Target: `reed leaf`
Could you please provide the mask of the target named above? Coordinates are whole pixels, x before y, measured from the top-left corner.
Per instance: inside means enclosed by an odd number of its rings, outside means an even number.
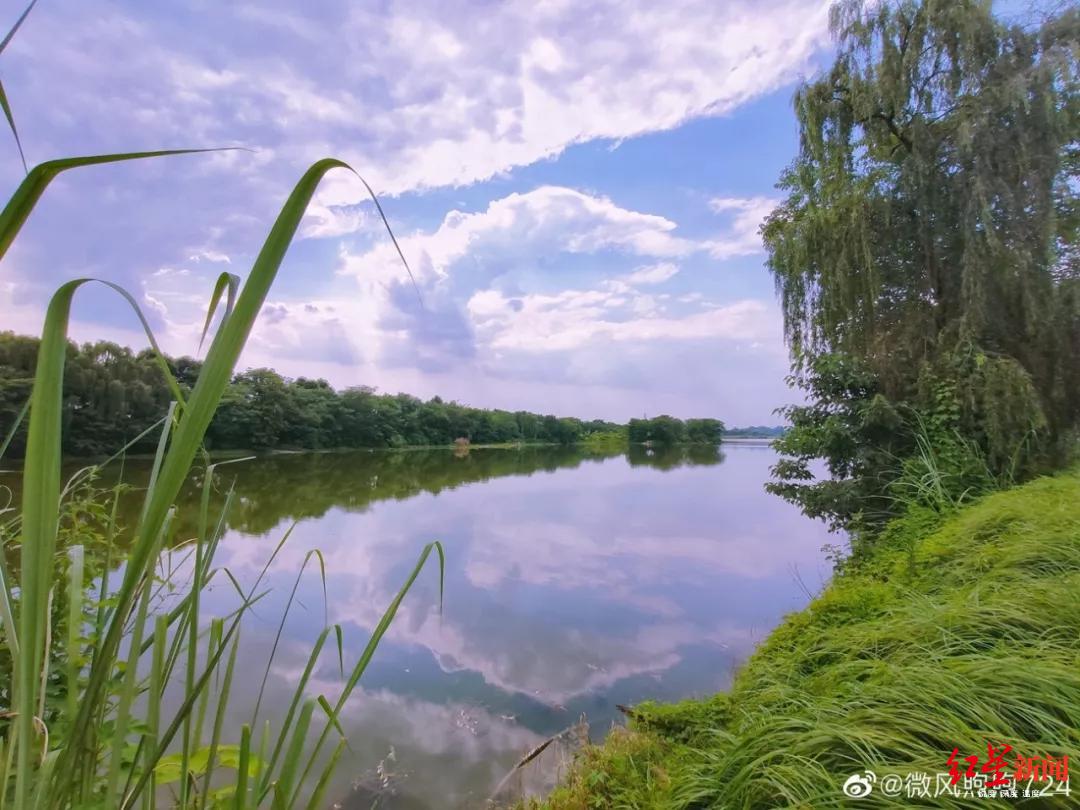
[[[2,82],[0,82],[0,108],[3,112],[14,138],[23,168],[25,173],[29,172],[24,152],[7,95],[6,89],[4,87]]]
[[[0,54],[4,51],[31,11],[36,4],[37,0],[32,0],[11,28],[0,43]]]
[[[226,302],[223,319],[229,316],[233,308],[239,287],[240,280],[238,276],[229,272],[224,272],[219,275],[211,296],[204,325],[200,336],[199,347],[200,351],[210,328],[213,318],[221,299],[222,295],[226,295]]]
[[[2,82],[0,82],[0,104],[13,136],[17,147],[24,172],[28,173],[27,163],[20,137],[18,133],[14,118],[8,99],[7,94]],[[38,0],[32,0],[0,43],[0,54],[4,51],[35,5]]]
[[[233,147],[220,148],[163,150],[61,158],[44,162],[30,170],[0,214],[0,259],[4,256],[49,184],[60,174],[71,169],[104,164],[168,156],[224,151]]]
[[[346,165],[332,158],[316,162],[302,177],[283,207],[236,302],[234,310],[216,334],[190,398],[180,417],[173,440],[165,457],[152,496],[148,495],[143,516],[130,552],[122,583],[116,595],[117,607],[102,644],[104,661],[113,660],[123,634],[123,619],[131,608],[138,585],[152,560],[153,543],[201,447],[203,437],[252,327],[309,202],[320,180],[330,169]],[[109,672],[104,666],[91,668],[83,701],[72,732],[72,744],[61,752],[61,763],[56,772],[57,796],[66,793],[74,752],[91,733],[91,707],[101,700]],[[57,390],[47,392],[55,397],[44,415],[56,433],[55,452],[42,454],[57,468],[59,464],[59,394]],[[50,305],[45,331],[65,336],[70,296],[68,292],[56,313]],[[30,426],[30,439],[35,437],[35,419],[41,400],[35,387]],[[40,351],[57,365],[57,375],[62,376],[63,353],[58,357],[47,355],[44,337]],[[50,527],[55,538],[55,521],[46,519],[38,529],[40,534]],[[34,519],[42,520],[40,504]],[[28,468],[32,458],[28,449]]]
[[[83,568],[78,550],[69,571],[66,720],[62,745],[38,763],[35,752],[45,696],[59,512],[64,498],[95,475],[96,466],[78,471],[64,488],[60,485],[62,398],[69,316],[75,293],[93,279],[77,279],[60,287],[49,302],[30,402],[21,522],[22,535],[18,611],[12,609],[10,580],[1,570],[0,613],[15,671],[12,731],[0,743],[0,768],[16,771],[12,810],[59,810],[86,802],[103,776],[106,803],[123,808],[155,808],[155,769],[174,742],[180,746],[180,806],[206,804],[233,678],[241,620],[264,594],[259,585],[290,533],[276,546],[253,585],[245,592],[227,568],[224,572],[241,597],[240,607],[211,624],[204,663],[198,664],[200,593],[218,571],[212,565],[234,494],[229,490],[223,511],[211,527],[208,505],[216,465],[207,465],[194,545],[190,588],[175,607],[161,615],[153,615],[155,572],[170,537],[176,499],[202,447],[203,437],[310,200],[326,172],[347,164],[329,158],[313,164],[299,181],[282,208],[242,288],[236,276],[222,273],[215,284],[203,329],[204,339],[224,299],[224,311],[192,393],[185,399],[157,345],[148,322],[133,297],[115,283],[102,282],[133,306],[176,401],[163,421],[150,479],[119,584],[113,592],[109,577],[120,489],[113,489],[106,569],[102,574],[88,655],[82,655]],[[316,641],[281,734],[272,735],[269,722],[263,725],[258,755],[253,757],[251,734],[256,718],[242,729],[234,807],[249,807],[272,795],[275,806],[290,808],[297,804],[329,731],[342,732],[338,717],[410,587],[434,549],[440,560],[440,606],[442,599],[445,563],[442,545],[433,542],[424,549],[412,573],[383,616],[333,708],[324,697],[299,703],[330,631],[325,626]],[[5,253],[50,181],[67,168],[211,150],[170,150],[62,159],[33,167],[0,215],[0,257]],[[148,680],[148,719],[130,768],[124,763],[135,699],[141,692],[140,659],[151,650]],[[181,658],[185,661],[182,703],[167,723],[161,716],[159,702]],[[202,749],[202,730],[210,705],[210,686],[227,652],[228,662],[214,712],[210,748]],[[305,762],[304,751],[316,704],[327,718],[317,746]],[[309,806],[323,795],[344,744],[340,742],[318,779]],[[101,751],[98,735],[108,716],[113,720],[101,776],[95,776]],[[296,582],[313,555],[318,558],[326,611],[325,562],[319,552],[308,552]],[[122,677],[114,678],[123,639],[129,641]],[[345,674],[341,628],[335,627],[339,667]],[[207,756],[200,784],[192,767],[193,757]],[[265,756],[276,736],[270,763]],[[279,777],[273,777],[283,752]],[[162,576],[174,577],[172,565]]]

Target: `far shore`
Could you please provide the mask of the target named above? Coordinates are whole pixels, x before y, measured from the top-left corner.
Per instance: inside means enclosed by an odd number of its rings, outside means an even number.
[[[614,451],[627,448],[632,445],[649,447],[648,443],[627,443],[619,444],[608,442],[591,443],[584,441],[565,445],[553,442],[520,442],[473,444],[460,446],[450,444],[428,445],[411,445],[396,447],[350,447],[328,448],[278,448],[258,450],[229,449],[208,451],[210,457],[217,460],[243,458],[248,456],[262,458],[283,455],[316,454],[332,454],[358,452],[404,452],[442,450],[463,450],[516,449],[546,447],[577,447],[599,451],[604,450]],[[763,446],[771,444],[777,437],[724,437],[719,445],[707,445],[683,442],[672,445],[652,445],[657,446],[702,446],[749,445]],[[108,456],[84,457],[69,456],[64,459],[65,463],[76,463],[92,464],[106,461]],[[154,456],[150,452],[125,455],[126,460],[152,460]],[[14,460],[20,465],[0,470],[1,474],[21,471],[21,459]]]

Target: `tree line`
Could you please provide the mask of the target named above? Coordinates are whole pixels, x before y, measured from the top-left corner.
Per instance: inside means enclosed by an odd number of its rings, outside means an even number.
[[[626,427],[627,437],[630,443],[639,444],[694,444],[717,445],[721,443],[724,432],[724,424],[721,420],[708,418],[682,420],[665,415],[652,418],[631,419]]]
[[[597,437],[617,436],[630,442],[719,444],[723,425],[718,419],[682,420],[664,416],[649,420],[633,420],[630,426],[603,420],[586,420],[520,411],[475,408],[434,397],[426,401],[407,394],[383,394],[363,385],[336,391],[325,379],[289,379],[262,367],[235,374],[206,433],[206,446],[212,450],[375,448],[449,445],[462,438],[473,444],[536,443],[571,445]],[[109,341],[69,345],[64,383],[63,452],[74,457],[91,457],[111,454],[153,426],[166,412],[172,396],[155,355],[148,349],[137,352]],[[30,395],[39,339],[0,331],[0,433],[7,434]],[[165,357],[170,370],[183,392],[192,390],[202,363],[190,357]],[[21,457],[25,447],[25,424],[13,438],[6,455]],[[132,452],[152,452],[157,439],[153,432],[131,447]]]
[[[941,2],[844,0],[831,10],[837,58],[829,71],[797,92],[794,103],[800,134],[799,154],[778,183],[787,196],[762,227],[769,263],[779,293],[793,364],[792,382],[807,391],[808,403],[785,409],[792,428],[776,443],[783,455],[770,488],[838,528],[870,531],[914,503],[939,509],[977,493],[1061,467],[1075,457],[1080,414],[1080,10],[1072,4],[1029,24],[1005,22],[982,0]],[[823,459],[831,475],[823,479],[813,473],[813,461]]]

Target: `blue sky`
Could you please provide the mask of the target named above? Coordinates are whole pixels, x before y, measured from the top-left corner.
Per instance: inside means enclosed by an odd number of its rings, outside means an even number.
[[[243,146],[254,149],[70,172],[53,185],[0,268],[0,328],[36,333],[49,295],[65,279],[89,275],[120,282],[139,298],[166,350],[193,354],[213,279],[224,269],[244,276],[292,183],[315,159],[335,155],[357,168],[378,191],[417,278],[419,301],[358,182],[340,171],[326,181],[283,268],[240,366],[271,366],[288,376],[323,376],[338,386],[361,384],[483,405],[617,419],[666,412],[681,416],[717,416],[732,424],[773,422],[772,409],[798,397],[783,383],[788,367],[778,309],[756,229],[778,196],[773,184],[797,148],[792,91],[827,60],[826,4],[815,0],[628,2],[310,2],[179,0],[167,4],[41,0],[0,61],[0,68],[30,162],[72,154],[192,146]],[[102,290],[77,300],[72,337],[145,345],[133,316]],[[22,174],[14,144],[0,143],[0,176],[12,189]]]

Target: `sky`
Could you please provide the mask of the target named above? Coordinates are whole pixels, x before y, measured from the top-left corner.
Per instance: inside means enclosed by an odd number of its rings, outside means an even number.
[[[166,352],[195,355],[213,281],[223,270],[245,276],[290,188],[313,160],[334,156],[351,164],[376,190],[412,269],[413,286],[359,180],[339,169],[324,181],[279,274],[238,368],[269,366],[290,377],[324,377],[337,387],[361,384],[477,405],[619,420],[645,415],[713,416],[733,425],[777,423],[773,410],[800,397],[784,383],[789,367],[780,315],[757,229],[780,195],[774,184],[797,151],[797,132],[791,101],[795,89],[828,63],[827,4],[816,0],[533,0],[529,2],[283,2],[41,0],[0,59],[0,72],[30,162],[71,155],[167,148],[243,146],[242,150],[82,169],[54,181],[0,267],[0,329],[37,334],[50,295],[63,280],[91,276],[122,284],[137,298]],[[135,316],[119,297],[102,287],[79,293],[70,330],[72,338],[147,345]],[[13,190],[23,172],[13,140],[0,138],[0,180]]]

